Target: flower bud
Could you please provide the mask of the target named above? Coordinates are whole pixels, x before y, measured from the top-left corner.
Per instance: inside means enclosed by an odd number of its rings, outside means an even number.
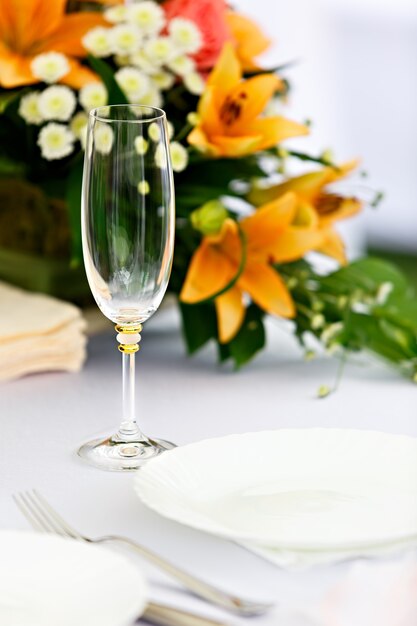
[[[199,231],[204,235],[213,235],[218,233],[228,215],[228,212],[219,200],[213,200],[206,203],[199,208],[193,211],[190,216],[191,222],[194,229]]]

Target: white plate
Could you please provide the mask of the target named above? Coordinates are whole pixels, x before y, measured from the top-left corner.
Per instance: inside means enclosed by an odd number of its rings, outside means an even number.
[[[144,579],[135,566],[124,557],[103,547],[89,545],[51,535],[12,531],[0,531],[0,624],[10,626],[82,626],[86,625],[115,626],[126,626],[132,624],[145,608],[146,596]]]
[[[417,537],[417,439],[374,432],[333,429],[290,429],[230,436],[203,441],[175,449],[148,463],[135,477],[135,490],[143,502],[162,515],[187,525],[229,538],[282,549],[305,550],[336,550],[378,545]]]

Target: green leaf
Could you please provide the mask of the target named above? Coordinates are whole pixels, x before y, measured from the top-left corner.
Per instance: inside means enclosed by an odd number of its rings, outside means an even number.
[[[190,305],[179,302],[182,319],[182,328],[187,347],[188,353],[193,354],[211,339],[217,337],[217,325],[215,308],[213,303],[197,304]]]
[[[108,92],[108,104],[112,105],[115,104],[128,104],[128,100],[116,81],[114,77],[114,73],[111,67],[106,62],[91,55],[88,55],[88,61],[93,70],[99,75],[105,85]]]
[[[227,346],[231,358],[234,360],[237,369],[252,359],[258,351],[264,347],[265,343],[265,331],[263,321],[264,312],[257,306],[252,303],[247,309],[244,321],[241,328],[236,336]]]
[[[69,211],[69,219],[71,228],[72,238],[71,246],[72,248],[72,263],[77,266],[82,260],[81,222],[81,201],[82,187],[83,165],[83,160],[80,154],[80,157],[74,164],[69,174],[67,183],[66,200]]]
[[[343,294],[357,290],[363,290],[370,293],[376,292],[379,286],[384,283],[391,283],[393,287],[392,294],[405,294],[409,288],[409,282],[402,272],[395,266],[388,262],[380,259],[370,257],[354,262],[347,266],[340,269],[326,277],[321,277],[320,282],[322,286],[336,294]]]

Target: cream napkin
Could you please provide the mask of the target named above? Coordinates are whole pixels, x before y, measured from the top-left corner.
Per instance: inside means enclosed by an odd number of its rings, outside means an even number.
[[[84,333],[86,325],[79,309],[73,305],[42,294],[30,293],[0,282],[0,380],[12,379],[30,373],[57,370],[78,371],[84,362],[86,354],[86,339]]]

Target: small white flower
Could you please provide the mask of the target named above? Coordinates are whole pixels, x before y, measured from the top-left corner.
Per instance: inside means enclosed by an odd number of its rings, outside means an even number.
[[[106,123],[98,122],[94,129],[94,144],[96,151],[104,155],[109,154],[112,148],[114,140],[114,135],[113,130],[110,125]]]
[[[181,51],[192,54],[196,53],[201,48],[202,42],[202,36],[199,29],[193,21],[179,17],[178,17],[171,20],[168,29],[171,36],[175,44]]]
[[[181,76],[184,76],[194,71],[195,69],[195,63],[193,59],[186,55],[180,55],[168,62],[168,66],[172,71]]]
[[[154,2],[150,0],[144,0],[140,2],[132,4],[128,7],[128,11],[129,19],[146,35],[156,35],[161,31],[165,23],[165,17],[163,9]]]
[[[157,66],[148,59],[143,50],[139,50],[139,51],[131,55],[130,58],[131,64],[136,67],[137,67],[146,73],[151,74],[156,72],[154,71],[159,71],[159,66]]]
[[[81,144],[82,149],[85,150],[87,141],[88,125],[86,124],[87,125],[83,126],[80,132],[79,140]]]
[[[111,55],[112,51],[112,45],[111,28],[99,27],[94,28],[86,33],[86,35],[82,38],[82,42],[85,48],[91,53],[97,57],[105,57]]]
[[[108,95],[107,90],[103,83],[98,82],[94,82],[85,85],[80,89],[79,94],[79,99],[80,103],[85,110],[89,111],[94,108],[100,107],[106,105],[108,100]]]
[[[31,61],[31,70],[33,75],[40,80],[47,83],[55,83],[69,72],[70,68],[68,61],[65,55],[57,52],[50,52],[38,55]]]
[[[142,37],[139,29],[132,24],[119,24],[112,29],[112,34],[111,34],[113,45],[113,51],[119,55],[129,55],[135,52],[140,48]]]
[[[67,121],[73,113],[76,107],[76,99],[72,90],[65,86],[55,85],[45,89],[39,97],[38,105],[40,113],[45,120],[52,120]]]
[[[155,151],[154,157],[156,166],[160,168],[161,169],[166,169],[167,165],[167,154],[165,145],[161,143],[159,143],[156,148]]]
[[[130,103],[139,103],[143,97],[150,90],[150,82],[148,76],[135,67],[125,67],[118,70],[115,74],[115,78],[118,84],[125,94]]]
[[[150,190],[150,186],[148,182],[149,181],[143,180],[139,182],[137,186],[138,192],[142,195],[146,195],[148,194]]]
[[[342,332],[344,327],[342,322],[335,322],[325,327],[320,336],[321,341],[328,347],[336,337]]]
[[[69,125],[71,130],[76,138],[80,139],[84,131],[84,129],[88,123],[88,116],[83,112],[78,112],[72,119]]]
[[[140,104],[159,108],[162,106],[163,100],[162,96],[159,90],[152,84],[149,90],[141,99]]]
[[[149,125],[148,132],[148,134],[151,140],[155,142],[161,141],[160,140],[161,136],[161,132],[159,127],[157,123],[153,122]]]
[[[135,149],[137,154],[143,156],[147,152],[149,144],[147,140],[142,136],[137,136],[134,141]]]
[[[188,153],[185,147],[178,142],[173,141],[170,145],[170,151],[172,166],[173,171],[177,172],[181,172],[187,167],[188,163]]]
[[[109,8],[105,10],[104,15],[105,19],[109,22],[115,24],[122,22],[126,20],[128,15],[127,7],[123,5],[114,6]]]
[[[178,52],[171,39],[165,36],[161,36],[150,40],[146,43],[144,48],[146,57],[148,58],[150,62],[156,65],[162,65],[168,63],[174,56],[178,56]]]
[[[379,286],[375,300],[376,304],[382,306],[385,304],[390,295],[394,288],[394,287],[393,283],[389,282],[384,282]]]
[[[49,160],[61,159],[69,155],[73,151],[75,138],[73,134],[66,125],[51,122],[42,128],[39,134],[37,143],[40,147],[42,156],[46,159]]]
[[[43,118],[39,110],[39,98],[40,92],[32,92],[27,94],[21,98],[18,111],[20,116],[24,119],[26,123],[38,125],[42,123]]]
[[[190,124],[192,126],[196,126],[200,123],[201,119],[199,114],[196,112],[191,112],[187,115],[186,119],[189,125]]]
[[[168,72],[161,70],[161,71],[151,74],[150,78],[153,84],[159,89],[165,90],[170,89],[173,85],[175,81],[174,75]]]
[[[205,87],[205,83],[201,75],[197,72],[191,72],[185,76],[183,80],[185,86],[189,92],[195,95],[201,95],[204,91]]]
[[[174,135],[174,128],[173,124],[169,121],[167,121],[167,124],[168,138],[171,140]]]

